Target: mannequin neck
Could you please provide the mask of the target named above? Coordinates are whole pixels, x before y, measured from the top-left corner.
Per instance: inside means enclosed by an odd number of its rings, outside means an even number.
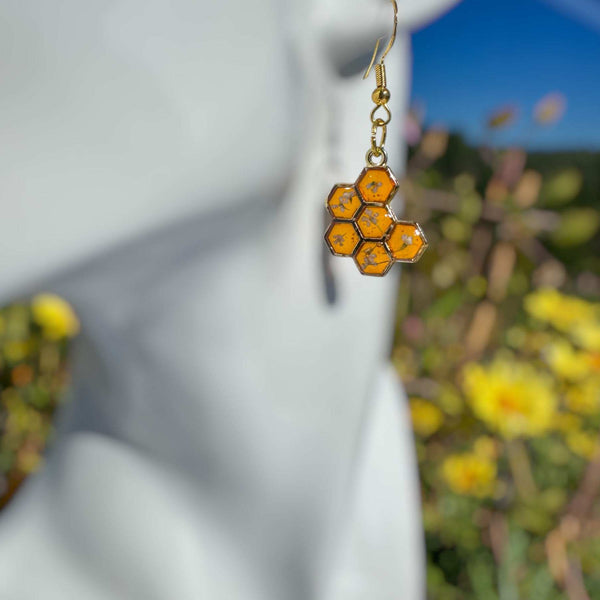
[[[231,343],[232,323],[241,316],[238,298],[248,298],[249,286],[266,285],[257,281],[260,256],[265,249],[255,239],[265,241],[266,235],[256,236],[253,243],[249,234],[267,230],[276,210],[273,205],[263,201],[246,204],[237,209],[179,223],[120,248],[68,274],[56,288],[74,304],[82,323],[82,333],[73,345],[73,392],[76,402],[68,408],[59,428],[63,431],[92,430],[153,451],[178,462],[181,457],[170,456],[168,439],[173,439],[176,448],[185,448],[188,436],[192,449],[197,450],[197,433],[192,424],[199,419],[203,384],[198,375],[203,368],[210,372],[219,366],[212,365],[207,348]]]

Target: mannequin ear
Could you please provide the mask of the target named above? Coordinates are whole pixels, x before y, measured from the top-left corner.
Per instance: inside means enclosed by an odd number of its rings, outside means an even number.
[[[343,76],[352,76],[363,70],[365,65],[369,64],[376,40],[380,38],[387,39],[392,29],[393,9],[389,0],[380,0],[376,3],[371,0],[321,0],[315,3],[313,14],[321,34],[323,52],[330,63],[333,71]],[[456,4],[461,0],[400,0],[398,14],[399,28],[406,31],[422,26]]]
[[[333,72],[345,77],[356,75],[368,65],[376,40],[391,31],[393,14],[391,3],[382,1],[374,2],[370,0],[317,0],[313,14],[319,34],[323,56]]]
[[[427,25],[431,21],[437,18],[460,2],[462,0],[402,0],[398,2],[399,6],[399,27],[411,30]]]

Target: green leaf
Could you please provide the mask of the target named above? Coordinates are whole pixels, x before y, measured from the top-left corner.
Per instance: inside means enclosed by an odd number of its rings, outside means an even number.
[[[462,289],[458,288],[453,288],[445,293],[432,303],[425,313],[427,318],[439,317],[446,318],[453,314],[462,304],[464,295]]]
[[[552,240],[556,245],[565,247],[581,245],[589,241],[596,233],[600,225],[600,214],[595,210],[591,208],[577,208],[565,211],[561,216],[560,222],[557,228],[552,235]]]
[[[530,581],[528,587],[529,588],[527,597],[531,600],[550,600],[557,597],[557,592],[551,575],[546,565],[543,565],[535,570],[533,576]]]
[[[495,581],[496,569],[494,563],[486,553],[482,552],[467,563],[467,572],[470,580],[471,586],[477,598],[489,600],[497,600],[498,596],[496,590]]]
[[[543,204],[547,206],[561,206],[569,203],[573,201],[581,191],[582,183],[582,174],[577,168],[570,168],[562,171],[553,176],[544,184],[541,195]]]

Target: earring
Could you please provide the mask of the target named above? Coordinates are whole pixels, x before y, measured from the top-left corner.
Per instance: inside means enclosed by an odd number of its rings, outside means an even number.
[[[396,38],[398,20],[396,0],[391,0],[394,7],[394,29],[389,42],[379,61],[374,68],[377,86],[371,96],[376,106],[371,113],[371,146],[366,155],[366,165],[354,184],[338,184],[333,187],[326,202],[326,208],[333,219],[325,234],[325,241],[333,255],[353,258],[356,265],[363,275],[384,276],[395,262],[415,263],[427,248],[428,242],[419,224],[397,219],[389,205],[398,188],[399,183],[387,164],[387,154],[385,148],[387,126],[391,120],[391,111],[387,105],[391,95],[386,86],[386,71],[384,61]],[[371,62],[363,78],[367,78],[375,62],[380,43],[378,39]]]

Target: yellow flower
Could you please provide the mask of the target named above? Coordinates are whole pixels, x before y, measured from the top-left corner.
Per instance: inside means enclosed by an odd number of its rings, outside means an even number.
[[[589,324],[597,322],[600,317],[600,308],[598,304],[594,304],[577,297],[565,295],[552,288],[542,288],[526,296],[524,303],[526,311],[535,318],[552,325],[557,329],[564,332],[570,332],[573,327],[589,326]]]
[[[445,459],[442,465],[442,475],[451,490],[458,494],[467,495],[483,498],[493,494],[496,480],[497,470],[495,462],[487,458],[474,453],[453,454]]]
[[[568,341],[562,339],[554,341],[542,351],[551,369],[561,378],[572,381],[579,380],[589,375],[594,366],[591,356],[587,352],[577,351],[573,347]]]
[[[600,449],[600,446],[597,435],[582,431],[570,432],[566,437],[566,441],[567,445],[572,452],[589,460],[595,457],[598,453]]]
[[[421,398],[412,398],[410,401],[410,409],[413,426],[416,433],[423,437],[428,437],[437,431],[443,422],[443,414],[440,409],[430,402]]]
[[[32,302],[32,310],[33,320],[42,328],[42,332],[45,337],[52,340],[58,340],[65,337],[71,337],[77,334],[79,330],[79,322],[71,306],[64,299],[52,294],[45,293],[35,296]]]
[[[575,343],[589,351],[599,353],[600,351],[600,320],[596,321],[586,321],[575,325],[570,334]]]
[[[550,378],[539,372],[529,364],[497,358],[492,364],[486,367],[473,363],[465,365],[463,387],[474,414],[492,429],[497,431],[504,437],[508,439],[520,436],[540,436],[551,427],[556,411],[557,401]]]
[[[565,405],[572,411],[579,414],[588,415],[597,414],[600,410],[600,377],[596,376],[587,379],[575,385],[570,386],[565,393]]]
[[[600,352],[590,352],[586,355],[585,359],[589,366],[591,371],[595,373],[600,373]]]

